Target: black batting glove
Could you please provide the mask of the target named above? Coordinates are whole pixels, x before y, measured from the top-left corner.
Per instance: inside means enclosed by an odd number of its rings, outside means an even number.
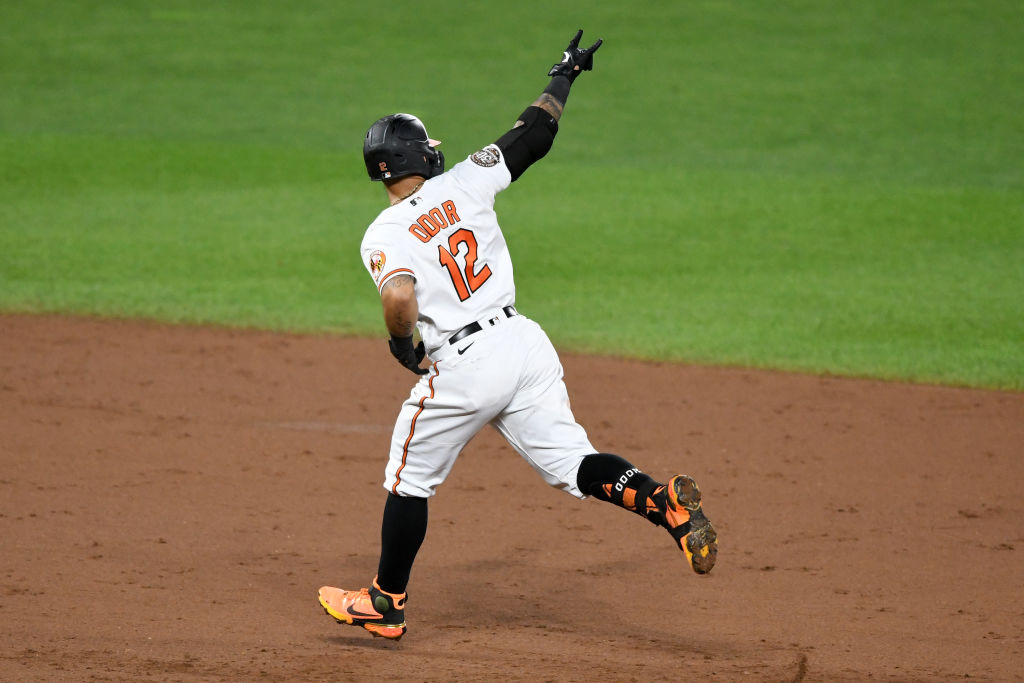
[[[580,49],[578,45],[583,32],[581,28],[576,34],[564,52],[562,61],[552,66],[548,73],[549,77],[564,76],[571,82],[583,71],[593,70],[593,55],[604,41],[600,39],[590,47],[586,49]]]
[[[415,347],[413,345],[413,339],[412,335],[405,337],[399,337],[392,335],[389,341],[389,347],[391,352],[398,361],[402,365],[411,371],[419,375],[424,375],[428,373],[427,369],[418,367],[420,363],[426,355],[424,345],[422,341]]]

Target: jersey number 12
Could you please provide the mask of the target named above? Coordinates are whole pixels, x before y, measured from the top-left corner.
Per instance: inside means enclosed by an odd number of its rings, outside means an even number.
[[[492,275],[489,266],[485,265],[478,271],[474,270],[477,257],[477,241],[472,231],[464,228],[456,231],[450,235],[448,242],[449,250],[439,245],[439,260],[442,266],[447,269],[460,301],[465,301]],[[461,245],[466,245],[467,250],[464,269],[460,267],[455,257],[459,253]]]

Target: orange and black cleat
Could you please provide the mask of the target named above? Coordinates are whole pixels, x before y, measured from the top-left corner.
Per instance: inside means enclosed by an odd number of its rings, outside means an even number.
[[[701,494],[695,481],[687,475],[676,475],[670,479],[665,488],[657,493],[665,496],[664,525],[680,547],[684,552],[691,567],[697,574],[707,574],[716,563],[718,549],[716,531],[703,512],[701,505]]]
[[[387,593],[381,590],[375,578],[372,587],[354,591],[349,591],[327,586],[320,588],[318,594],[319,602],[327,614],[332,617],[339,623],[361,626],[373,635],[397,641],[408,631],[404,616],[404,608],[408,593],[398,594]]]

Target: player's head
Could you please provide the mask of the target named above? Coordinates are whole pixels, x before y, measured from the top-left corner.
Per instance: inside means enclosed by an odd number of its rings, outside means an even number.
[[[368,130],[365,138],[363,151],[366,168],[371,180],[377,181],[392,180],[412,175],[431,178],[444,172],[444,156],[436,147],[440,142],[429,138],[423,123],[416,117],[402,112],[378,119]]]

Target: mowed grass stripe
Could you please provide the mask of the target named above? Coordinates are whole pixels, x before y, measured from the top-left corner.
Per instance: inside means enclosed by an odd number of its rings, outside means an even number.
[[[1024,7],[1012,2],[785,2],[772,4],[704,1],[662,7],[594,1],[582,13],[537,2],[467,8],[459,3],[366,5],[317,1],[292,9],[271,2],[175,3],[173,7],[85,2],[11,3],[0,9],[0,303],[3,310],[75,312],[289,329],[381,334],[379,305],[356,253],[362,231],[383,205],[383,192],[364,178],[358,144],[372,119],[399,109],[420,114],[452,162],[497,137],[544,85],[543,72],[578,25],[605,41],[596,68],[574,88],[558,139],[549,156],[497,201],[515,260],[520,308],[540,320],[563,348],[684,361],[748,365],[1024,389],[1024,122],[1024,42],[1018,39]],[[394,71],[395,47],[415,56]],[[544,12],[547,22],[526,21],[531,11]]]

